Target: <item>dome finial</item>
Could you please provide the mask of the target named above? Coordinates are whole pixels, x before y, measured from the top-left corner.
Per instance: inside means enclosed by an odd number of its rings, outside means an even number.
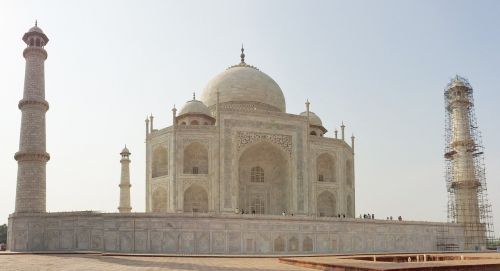
[[[37,27],[37,20],[35,20],[35,27]]]
[[[242,43],[240,58],[241,58],[241,63],[245,63],[245,60],[244,47]]]
[[[193,100],[196,100],[195,92],[193,92]]]

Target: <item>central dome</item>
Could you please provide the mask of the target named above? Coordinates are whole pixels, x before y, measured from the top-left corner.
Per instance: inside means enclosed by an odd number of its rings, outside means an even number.
[[[286,108],[285,99],[282,91],[278,84],[270,77],[253,66],[247,65],[244,61],[244,53],[241,54],[242,61],[237,65],[232,66],[209,81],[202,94],[201,101],[210,108],[213,109],[217,101],[217,92],[219,92],[219,103],[228,103],[242,106],[246,108],[260,109],[264,110],[273,111],[286,112]]]

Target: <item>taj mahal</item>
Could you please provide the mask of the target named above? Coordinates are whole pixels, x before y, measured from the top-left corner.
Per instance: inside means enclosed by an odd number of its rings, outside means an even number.
[[[105,213],[89,211],[69,212],[46,212],[46,165],[50,158],[46,150],[45,115],[49,108],[45,95],[44,63],[48,56],[45,48],[50,38],[36,25],[22,36],[26,44],[23,55],[26,60],[24,91],[19,105],[22,115],[19,151],[15,155],[18,165],[18,172],[15,211],[9,216],[8,239],[9,249],[13,251],[81,251],[180,254],[251,254],[258,255],[380,252],[392,251],[407,252],[439,250],[444,240],[458,249],[473,249],[467,239],[467,224],[437,222],[370,220],[355,218],[355,139],[353,135],[346,139],[345,124],[341,123],[340,130],[324,127],[321,118],[310,110],[310,101],[305,101],[304,113],[292,114],[287,112],[284,92],[272,78],[258,68],[248,64],[243,47],[237,64],[228,67],[209,81],[199,97],[193,96],[179,110],[172,108],[172,125],[168,127],[155,127],[153,115],[145,120],[146,153],[145,198],[146,206],[145,210],[133,210],[130,194],[130,171],[132,155],[126,146],[121,152],[120,200],[117,213]],[[458,78],[449,88],[461,93],[467,89]],[[327,129],[333,130],[332,137],[327,136]]]
[[[354,149],[344,141],[344,125],[342,125],[341,138],[330,138],[323,136],[327,131],[319,117],[308,109],[310,104],[306,102],[306,110],[299,115],[287,113],[284,94],[277,83],[265,73],[245,62],[245,55],[242,47],[240,63],[231,66],[211,80],[204,90],[200,100],[194,96],[177,112],[174,107],[172,116],[174,125],[159,129],[154,129],[152,117],[146,121],[147,157],[146,188],[146,211],[173,213],[185,212],[216,213],[239,213],[279,215],[284,214],[354,217]]]

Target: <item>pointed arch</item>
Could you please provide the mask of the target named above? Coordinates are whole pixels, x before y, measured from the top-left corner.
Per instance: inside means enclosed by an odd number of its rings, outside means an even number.
[[[317,181],[334,182],[336,181],[336,162],[335,158],[331,155],[327,153],[323,153],[317,157],[316,163],[317,167]]]
[[[165,188],[161,187],[157,187],[153,192],[152,197],[152,212],[166,212],[167,210],[167,192]]]
[[[208,195],[204,188],[198,185],[193,185],[187,189],[184,193],[184,199],[183,208],[184,212],[199,212],[204,213],[208,212]]]
[[[332,217],[336,215],[337,213],[337,205],[336,198],[331,192],[327,191],[324,191],[318,195],[317,200],[317,212],[319,216]]]
[[[184,150],[183,173],[186,174],[208,174],[208,151],[205,146],[198,142],[193,142],[187,146]]]
[[[302,251],[305,252],[312,252],[313,250],[313,239],[308,236],[306,236],[303,240],[302,247]]]
[[[282,236],[278,236],[274,241],[274,251],[277,252],[284,252],[285,250],[285,240]]]
[[[291,193],[290,168],[289,156],[278,146],[272,143],[266,141],[262,141],[250,145],[243,150],[238,161],[238,208],[246,210],[250,210],[250,212],[279,215],[290,210],[291,198]]]
[[[161,146],[156,148],[153,151],[152,172],[152,176],[153,178],[163,176],[168,174],[168,152],[166,148]]]
[[[293,236],[288,241],[288,251],[290,252],[294,252],[299,250],[299,243],[297,237]]]

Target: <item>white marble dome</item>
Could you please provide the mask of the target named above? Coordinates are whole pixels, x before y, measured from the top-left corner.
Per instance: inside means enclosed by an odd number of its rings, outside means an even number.
[[[179,112],[178,116],[180,116],[188,114],[200,114],[204,115],[211,116],[209,108],[202,102],[198,100],[194,99],[189,101],[183,106]]]
[[[282,91],[278,84],[270,77],[256,68],[243,62],[231,67],[213,78],[206,86],[200,99],[210,108],[216,104],[217,92],[219,92],[219,103],[224,103],[248,104],[255,108],[273,111],[286,112],[286,108],[285,99]]]
[[[323,125],[321,119],[313,112],[309,111],[309,117],[310,125],[313,125],[322,127]],[[307,112],[305,111],[299,114],[302,116],[307,116]]]

